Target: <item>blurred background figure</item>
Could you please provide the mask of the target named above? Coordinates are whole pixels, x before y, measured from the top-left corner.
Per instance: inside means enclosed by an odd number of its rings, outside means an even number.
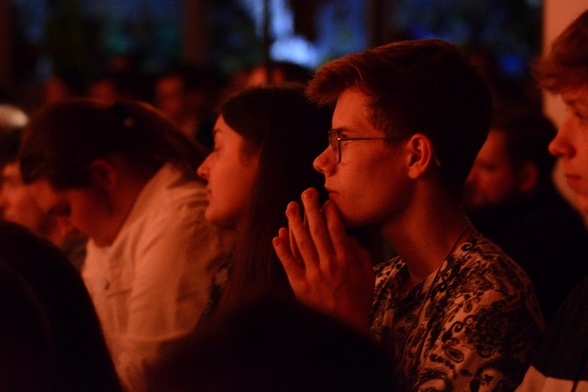
[[[61,222],[55,216],[45,213],[37,203],[27,186],[23,183],[18,158],[18,152],[21,142],[22,132],[19,128],[0,136],[0,213],[2,220],[20,224],[39,236],[47,239],[62,250],[64,254],[80,272],[85,256],[85,249],[86,239],[74,231],[65,221]]]
[[[113,104],[117,101],[134,100],[149,102],[153,101],[153,80],[143,68],[138,65],[135,56],[120,54],[116,54],[110,56],[98,65],[95,70],[88,79],[88,85],[86,93],[87,97],[98,100],[106,104]]]
[[[305,85],[313,77],[314,71],[296,63],[288,61],[267,61],[254,66],[245,68],[233,74],[231,78],[218,95],[216,110],[217,115],[221,105],[229,98],[233,95],[245,89],[258,86],[269,85],[277,85],[287,83],[298,83]]]
[[[178,128],[189,140],[198,142],[208,147],[212,146],[212,127],[214,123],[213,110],[217,94],[220,88],[220,80],[211,69],[203,66],[196,66],[184,64],[167,70],[156,77],[154,83],[154,98],[155,106],[161,110]]]
[[[499,112],[494,118],[487,140],[479,152],[466,183],[465,192],[466,207],[471,218],[478,230],[493,240],[526,270],[534,285],[546,322],[550,323],[557,309],[566,295],[588,271],[588,235],[580,214],[569,205],[555,189],[552,179],[555,157],[549,154],[548,147],[556,132],[554,124],[539,112]]]
[[[86,91],[85,83],[82,75],[74,71],[68,72],[55,72],[47,77],[44,83],[43,92],[42,104],[46,105],[62,101],[67,99],[84,95]]]
[[[22,227],[12,223],[0,222],[0,321],[0,390],[10,392],[70,392],[85,391],[118,392],[122,390],[108,352],[96,313],[80,276],[57,249]]]
[[[258,65],[249,70],[245,79],[245,86],[249,87],[263,85],[282,84],[288,82],[296,82],[305,84],[309,81],[313,74],[313,71],[299,64],[288,61],[269,61]]]
[[[93,80],[90,84],[87,96],[101,101],[108,104],[112,104],[120,97],[119,91],[119,87],[116,80],[109,75],[101,75]]]
[[[119,99],[130,99],[134,97],[125,87],[123,79],[120,75],[113,73],[105,73],[92,80],[89,86],[87,96],[101,101],[107,104],[112,104]]]

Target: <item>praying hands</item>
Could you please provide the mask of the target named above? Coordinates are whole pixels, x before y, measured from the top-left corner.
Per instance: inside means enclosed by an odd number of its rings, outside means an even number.
[[[273,242],[276,253],[283,265],[294,293],[300,302],[337,318],[362,333],[369,334],[369,313],[373,298],[374,278],[371,259],[368,252],[352,237],[347,235],[338,210],[333,202],[327,201],[320,209],[318,203],[318,192],[311,188],[302,193],[305,220],[301,217],[299,204],[295,202],[289,203],[286,210],[289,227],[280,229]]]

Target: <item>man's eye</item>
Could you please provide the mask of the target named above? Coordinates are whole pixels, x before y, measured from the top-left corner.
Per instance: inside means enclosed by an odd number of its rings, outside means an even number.
[[[344,134],[340,134],[339,139],[340,137],[340,142],[344,142],[348,141],[349,138],[350,137]]]

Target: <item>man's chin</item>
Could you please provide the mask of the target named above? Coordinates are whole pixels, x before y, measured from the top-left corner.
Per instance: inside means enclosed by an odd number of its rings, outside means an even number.
[[[342,205],[338,203],[331,200],[336,206],[343,224],[347,228],[355,228],[367,225],[367,224],[374,223],[370,220],[366,219],[366,217],[358,216],[353,207],[349,207],[346,205]]]
[[[344,212],[340,211],[341,220],[346,228],[355,228],[363,226],[369,223],[364,220],[358,218],[358,217],[354,216],[351,214],[345,214]]]

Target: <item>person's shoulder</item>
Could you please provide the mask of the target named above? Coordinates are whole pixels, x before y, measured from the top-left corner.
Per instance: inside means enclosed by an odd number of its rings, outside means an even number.
[[[531,282],[527,274],[520,265],[515,262],[504,250],[482,234],[478,234],[469,238],[461,248],[464,253],[462,255],[463,261],[459,267],[461,274],[465,276],[485,276],[484,281],[491,282],[491,286],[495,288],[500,287],[504,290],[518,292],[525,291],[534,292]],[[496,289],[491,291],[499,292]]]
[[[588,276],[586,276],[570,293],[563,304],[562,309],[569,308],[576,308],[582,309],[582,314],[586,314],[588,320],[588,313],[585,312],[585,309],[588,308]]]
[[[508,269],[513,268],[522,271],[522,268],[498,245],[493,241],[482,234],[476,234],[468,239],[461,248],[465,253],[464,256],[466,261],[465,266],[476,267],[493,264],[493,269]]]
[[[550,378],[573,381],[588,380],[588,364],[586,359],[588,350],[588,314],[585,310],[588,306],[588,277],[585,277],[572,291],[558,310],[540,355],[536,357],[533,364],[539,372]]]
[[[196,177],[188,176],[179,169],[169,164],[163,167],[156,175],[148,185],[149,189],[145,189],[136,207],[144,217],[152,220],[165,219],[165,217],[174,216],[180,221],[186,218],[194,220],[204,220],[203,214],[207,204],[206,190],[206,186],[204,182]]]
[[[159,172],[161,186],[160,187],[160,191],[164,193],[173,200],[185,198],[194,199],[206,199],[206,184],[199,178],[195,175],[189,175],[178,168],[170,164],[166,164]]]

